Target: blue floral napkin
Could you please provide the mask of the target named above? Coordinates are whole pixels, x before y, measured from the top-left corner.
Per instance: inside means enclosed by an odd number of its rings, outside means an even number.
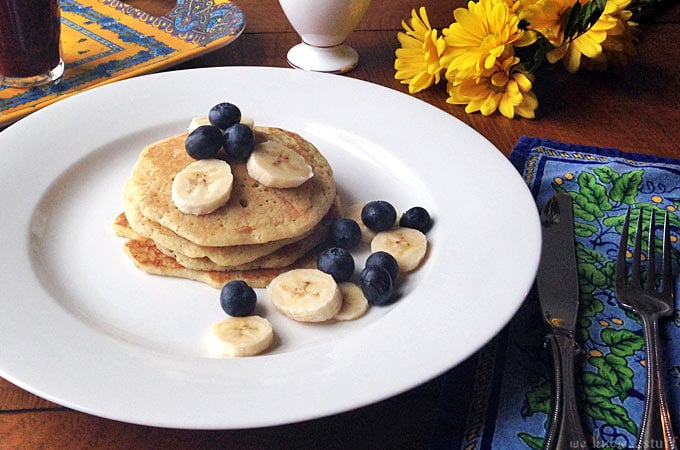
[[[571,145],[543,139],[522,137],[509,157],[524,178],[535,198],[539,210],[555,192],[570,192],[573,198],[580,291],[580,303],[576,337],[581,350],[576,362],[578,406],[590,448],[630,448],[635,445],[645,392],[645,347],[639,319],[618,306],[614,290],[614,267],[623,219],[628,207],[655,209],[659,219],[667,210],[670,214],[673,243],[680,234],[680,161],[622,152],[617,150]],[[550,350],[544,344],[545,329],[536,295],[532,292],[518,313],[499,335],[466,362],[443,376],[441,399],[431,448],[492,449],[541,449],[549,422],[553,371]],[[680,316],[677,312],[661,325],[662,355],[674,429],[677,435],[680,429]],[[677,278],[674,289],[679,297]]]

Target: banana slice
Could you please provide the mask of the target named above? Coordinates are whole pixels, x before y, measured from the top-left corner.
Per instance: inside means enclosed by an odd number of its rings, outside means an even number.
[[[427,240],[425,235],[421,232],[411,228],[397,227],[389,230],[377,233],[371,242],[371,252],[384,251],[391,254],[397,260],[400,271],[405,272],[411,271],[418,267],[421,262],[424,258],[427,250]]]
[[[370,244],[372,240],[376,233],[368,228],[363,222],[361,218],[361,212],[365,204],[366,203],[357,203],[349,206],[345,212],[345,217],[351,218],[357,222],[360,228],[361,232],[361,242],[365,244]]]
[[[339,311],[335,314],[334,319],[342,321],[347,321],[356,319],[364,315],[368,308],[368,302],[360,287],[351,282],[343,282],[338,284],[342,295],[342,305]]]
[[[194,131],[197,128],[201,126],[211,125],[211,124],[207,115],[205,116],[198,116],[193,118],[187,128],[187,131],[190,133]]]
[[[270,347],[273,341],[273,328],[268,320],[259,316],[247,316],[243,317],[230,317],[222,320],[212,325],[210,329],[212,338],[211,343],[212,345],[211,350],[218,355],[234,357],[251,356],[262,353]]]
[[[271,141],[266,141],[257,145],[248,159],[247,164],[247,169],[249,176],[266,186],[274,188],[291,188],[299,186],[309,179],[313,176],[313,170],[303,157],[293,150],[281,144]]]
[[[240,123],[243,124],[247,125],[252,130],[254,129],[255,123],[254,118],[246,116],[242,116]]]
[[[272,304],[285,315],[295,320],[305,322],[321,322],[331,319],[340,309],[342,305],[342,295],[340,289],[332,276],[317,269],[294,269],[283,273],[273,279],[267,287],[267,291]]]
[[[195,161],[176,174],[172,184],[172,202],[182,213],[197,215],[209,214],[227,203],[231,194],[233,182],[233,175],[229,164],[219,159],[205,159]]]
[[[190,133],[200,126],[211,125],[211,124],[207,115],[203,116],[197,116],[192,119],[188,127],[187,126],[187,131]],[[244,124],[251,128],[251,131],[254,127],[254,119],[250,117],[244,116],[240,119],[240,123]]]

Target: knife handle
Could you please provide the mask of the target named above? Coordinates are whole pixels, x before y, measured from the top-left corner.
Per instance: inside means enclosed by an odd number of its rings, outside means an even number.
[[[573,337],[565,331],[556,330],[546,336],[552,351],[555,375],[554,377],[553,406],[551,421],[544,444],[543,450],[585,448],[589,448],[581,423],[577,409],[575,389],[574,364],[575,344]]]

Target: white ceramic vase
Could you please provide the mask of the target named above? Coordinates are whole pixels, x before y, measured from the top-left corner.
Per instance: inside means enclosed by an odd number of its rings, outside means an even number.
[[[359,57],[356,51],[345,44],[345,40],[356,27],[365,14],[372,0],[278,0],[289,21],[301,38],[302,42],[290,49],[287,55],[288,63],[292,66],[300,69],[324,72],[339,73],[347,72],[357,66]]]

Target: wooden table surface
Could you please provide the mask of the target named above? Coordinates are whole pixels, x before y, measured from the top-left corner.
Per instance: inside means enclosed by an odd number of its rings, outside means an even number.
[[[484,117],[479,114],[466,115],[462,107],[445,104],[446,93],[443,85],[421,92],[417,97],[451,114],[477,130],[507,156],[520,135],[544,137],[565,142],[606,147],[680,158],[680,47],[676,38],[680,33],[680,4],[676,3],[640,24],[643,35],[636,58],[625,68],[616,68],[604,73],[584,72],[570,76],[561,70],[547,70],[539,76],[535,88],[540,104],[535,120],[508,120],[499,115]],[[206,431],[165,429],[122,423],[71,410],[41,399],[0,378],[0,449],[69,448],[117,448],[124,449],[159,448],[354,448],[415,449],[428,447],[439,389],[439,380],[435,379],[393,398],[349,412],[301,423],[249,430]],[[401,20],[409,17],[410,9],[426,5],[434,28],[445,28],[451,21],[453,8],[465,5],[461,0],[374,0],[365,18],[347,42],[360,53],[360,66],[344,76],[370,81],[406,93],[406,87],[394,79],[393,62]],[[276,0],[234,0],[244,11],[248,22],[244,33],[229,46],[185,63],[177,68],[221,66],[286,66],[286,51],[299,41]],[[129,0],[131,4],[153,13],[163,12],[171,6],[172,0]]]

